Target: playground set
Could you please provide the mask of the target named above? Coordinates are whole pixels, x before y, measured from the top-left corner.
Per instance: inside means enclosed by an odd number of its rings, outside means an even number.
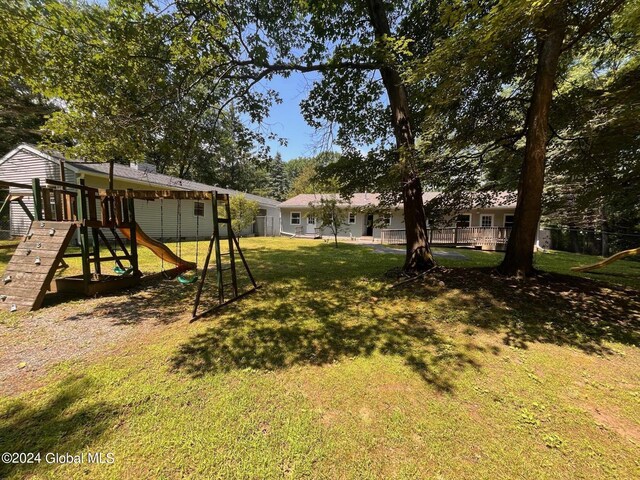
[[[0,208],[0,215],[14,202],[22,208],[32,222],[28,232],[17,246],[0,281],[0,304],[11,312],[40,309],[47,291],[80,293],[89,296],[139,285],[144,275],[139,270],[138,247],[143,246],[151,250],[162,262],[163,273],[143,278],[177,278],[183,285],[197,284],[192,314],[192,321],[208,314],[255,291],[258,287],[231,227],[229,195],[214,191],[128,190],[99,189],[86,186],[82,180],[77,184],[46,178],[42,184],[37,178],[29,185],[0,181],[0,188],[18,188],[21,193],[10,193]],[[135,199],[162,202],[167,199],[180,200],[211,201],[213,209],[213,229],[203,267],[198,275],[198,240],[195,263],[184,260],[163,243],[148,236],[136,223]],[[203,295],[213,254],[215,270],[215,301],[213,305],[202,305]],[[81,257],[82,275],[54,278],[57,270],[66,267],[65,258]],[[239,256],[250,283],[250,289],[239,292],[235,254]],[[80,253],[67,252],[67,248],[79,229]],[[228,251],[222,253],[220,224],[226,225]],[[114,274],[103,273],[104,262],[115,262]],[[23,199],[28,195],[33,197],[33,213]],[[101,256],[101,243],[109,251],[109,256]],[[109,231],[115,241],[110,242],[104,231]],[[174,265],[170,270],[164,270],[164,262]],[[181,237],[178,231],[177,248],[181,250]],[[224,265],[221,257],[228,257],[228,262]],[[224,212],[224,217],[219,216],[219,206]]]

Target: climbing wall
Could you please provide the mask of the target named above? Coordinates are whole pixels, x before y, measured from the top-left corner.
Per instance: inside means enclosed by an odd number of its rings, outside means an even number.
[[[21,311],[36,310],[41,306],[52,279],[76,228],[73,222],[33,221],[27,234],[20,243],[13,255],[4,273],[0,279],[0,309],[7,311]]]

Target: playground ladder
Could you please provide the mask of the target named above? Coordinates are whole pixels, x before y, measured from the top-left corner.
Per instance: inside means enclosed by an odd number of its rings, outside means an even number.
[[[63,259],[64,253],[72,238],[76,228],[76,224],[69,222],[43,221],[37,220],[32,222],[28,232],[16,249],[4,273],[0,279],[0,308],[9,311],[25,311],[38,309],[41,305],[57,269]]]

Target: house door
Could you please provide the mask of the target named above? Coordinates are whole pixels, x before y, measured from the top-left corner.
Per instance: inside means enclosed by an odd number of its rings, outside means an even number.
[[[307,219],[307,224],[306,233],[309,234],[315,234],[316,223],[316,219],[312,216],[308,216]]]
[[[367,214],[366,221],[365,236],[373,236],[373,231],[374,215],[372,214]]]

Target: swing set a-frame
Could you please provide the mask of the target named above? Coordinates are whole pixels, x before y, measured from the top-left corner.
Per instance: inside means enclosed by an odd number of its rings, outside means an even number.
[[[215,191],[135,190],[98,189],[84,185],[82,180],[77,184],[51,179],[44,180],[34,179],[31,186],[0,181],[0,187],[13,189],[2,208],[16,202],[27,212],[31,222],[28,232],[18,245],[0,281],[0,307],[11,311],[39,309],[47,291],[73,292],[91,296],[137,285],[144,279],[177,278],[184,285],[197,284],[192,313],[192,321],[204,316],[255,291],[258,287],[232,229],[229,195]],[[204,264],[198,275],[198,259],[194,262],[185,261],[162,242],[149,237],[136,221],[134,200],[163,201],[169,199],[211,201],[213,227]],[[139,269],[138,245],[145,246],[163,261],[162,274],[143,276]],[[56,271],[66,265],[64,258],[81,257],[83,274],[53,279]],[[235,254],[239,256],[250,284],[243,292],[239,288]],[[71,253],[66,251],[74,235],[79,230],[80,253]],[[115,262],[114,275],[102,273],[103,262]],[[212,289],[214,302],[206,302],[204,293]],[[215,270],[215,282],[207,282],[209,269]],[[32,196],[33,212],[28,208],[24,198]],[[225,239],[228,243],[228,252],[222,252],[221,243]],[[101,255],[100,243],[108,249],[109,256]],[[164,261],[175,265],[174,269],[164,270]],[[103,231],[107,229],[114,241],[113,246]],[[181,232],[178,231],[177,249],[181,250]],[[222,237],[221,224],[226,226],[226,238]],[[224,218],[219,216],[219,207],[224,210]],[[184,274],[190,271],[194,272],[190,277]],[[223,257],[228,257],[228,262],[223,263]]]

